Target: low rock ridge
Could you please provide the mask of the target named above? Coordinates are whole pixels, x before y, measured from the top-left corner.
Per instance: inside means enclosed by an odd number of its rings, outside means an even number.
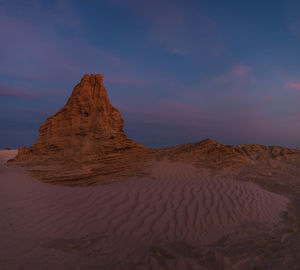
[[[45,182],[69,185],[83,185],[107,182],[134,175],[140,176],[147,174],[146,168],[160,159],[168,159],[175,162],[189,162],[202,169],[210,170],[214,173],[232,174],[232,172],[241,173],[244,177],[248,171],[255,170],[259,174],[269,174],[280,173],[300,177],[300,151],[295,149],[273,146],[266,146],[253,144],[232,146],[219,143],[210,139],[195,143],[191,143],[160,149],[150,149],[132,140],[126,136],[123,128],[124,122],[119,110],[110,103],[106,90],[103,84],[103,76],[99,74],[86,74],[75,87],[65,106],[49,118],[40,126],[38,139],[34,145],[28,148],[24,147],[20,148],[16,157],[8,162],[8,165],[25,167],[29,173]]]

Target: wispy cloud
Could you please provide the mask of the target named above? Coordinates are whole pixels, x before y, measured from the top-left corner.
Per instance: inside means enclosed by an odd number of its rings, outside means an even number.
[[[236,65],[229,69],[231,70],[225,72],[219,76],[218,76],[213,79],[217,82],[222,83],[226,83],[242,79],[245,79],[249,77],[250,73],[250,67],[246,66],[248,65],[240,64],[238,64]]]
[[[274,96],[272,95],[267,95],[263,97],[263,100],[267,102],[272,102],[274,100]]]
[[[56,88],[42,88],[38,91],[34,91],[34,89],[32,89],[28,88],[28,86],[21,88],[23,89],[9,87],[5,86],[0,86],[0,96],[5,97],[30,100],[35,100],[42,99],[46,97],[55,96],[60,96],[66,93],[71,91],[69,90],[62,89]]]
[[[49,116],[53,113],[53,112],[46,110],[43,108],[38,109],[34,108],[15,108],[13,109],[17,112],[19,112],[26,115],[27,114],[32,115]]]
[[[231,72],[232,75],[236,77],[243,77],[248,74],[249,74],[250,70],[251,69],[247,66],[242,64],[241,64],[234,66],[234,67]]]
[[[300,91],[300,81],[290,81],[286,83],[285,86],[285,87],[289,89],[293,89],[299,91]]]
[[[142,108],[121,107],[121,111],[125,113],[127,122],[130,127],[142,125],[145,129],[149,128],[154,133],[158,136],[163,136],[157,131],[162,127],[169,132],[170,139],[180,137],[182,141],[191,140],[197,141],[207,137],[211,137],[222,142],[229,143],[233,141],[241,143],[252,142],[258,142],[263,140],[280,133],[276,124],[265,111],[255,108],[247,108],[239,109],[233,108],[229,110],[225,108],[217,110],[212,109],[208,106],[202,107],[195,105],[174,100],[163,100]],[[153,131],[152,129],[158,129]]]
[[[15,89],[7,87],[1,87],[0,85],[0,96],[4,97],[17,98],[25,99],[29,99],[31,100],[36,98],[32,93],[28,93],[28,92],[17,89]]]
[[[244,64],[237,64],[231,68],[227,71],[226,71],[222,74],[213,78],[213,82],[214,82],[221,85],[226,86],[227,89],[229,89],[241,91],[246,86],[255,82],[255,79],[251,72],[251,68],[248,66]]]

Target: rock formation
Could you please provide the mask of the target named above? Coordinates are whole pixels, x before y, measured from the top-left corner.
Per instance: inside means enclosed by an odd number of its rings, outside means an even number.
[[[29,148],[21,147],[16,158],[9,163],[32,167],[31,172],[39,177],[43,179],[68,179],[74,177],[86,178],[97,175],[111,174],[124,171],[134,163],[144,159],[139,157],[141,152],[145,158],[148,152],[147,148],[126,137],[123,129],[124,123],[119,110],[112,106],[108,98],[106,90],[103,84],[103,76],[99,74],[86,74],[75,87],[65,106],[56,113],[48,118],[45,123],[40,126],[38,139],[35,144]],[[59,174],[51,168],[60,168],[63,170]]]
[[[300,150],[277,146],[267,146],[254,144],[236,145],[228,145],[216,142],[210,139],[207,139],[196,143],[188,143],[159,150],[159,156],[161,159],[166,158],[174,162],[180,162],[191,163],[201,171],[205,171],[204,175],[208,173],[213,177],[218,176],[223,179],[227,178],[242,181],[249,181],[254,182],[269,190],[276,192],[281,192],[289,190],[300,190]]]
[[[37,155],[55,155],[77,159],[87,159],[87,157],[126,149],[137,148],[141,148],[142,146],[127,138],[123,129],[124,123],[119,110],[112,106],[107,96],[106,90],[103,85],[103,76],[99,74],[95,75],[94,74],[88,75],[83,76],[79,84],[76,85],[72,93],[65,106],[56,113],[48,118],[45,123],[41,125],[38,139],[34,145],[28,149],[23,147],[21,148],[17,159],[25,159]]]
[[[256,171],[256,175],[261,175],[288,174],[292,177],[298,177],[300,165],[300,151],[283,147],[255,145],[253,144],[232,146],[219,143],[209,139],[196,143],[190,143],[162,149],[150,149],[137,143],[126,137],[123,129],[124,123],[119,111],[111,105],[103,84],[103,75],[84,75],[80,82],[75,87],[65,106],[56,113],[48,118],[45,123],[40,126],[38,141],[30,148],[21,147],[16,158],[10,160],[8,164],[26,167],[29,172],[43,181],[70,185],[89,184],[97,182],[106,182],[133,175],[140,175],[144,173],[146,167],[156,160],[164,158],[177,162],[189,162],[202,169],[225,175],[240,174],[239,178],[244,178]]]

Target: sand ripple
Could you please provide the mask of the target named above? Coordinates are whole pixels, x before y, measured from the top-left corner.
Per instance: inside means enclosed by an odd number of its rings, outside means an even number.
[[[151,179],[136,179],[104,185],[79,188],[48,185],[36,181],[12,169],[0,167],[0,265],[7,269],[63,269],[165,269],[153,253],[158,252],[154,247],[159,243],[182,242],[197,246],[210,244],[227,234],[233,232],[247,224],[273,224],[279,221],[280,213],[287,208],[288,199],[261,189],[256,184],[220,179],[210,179],[206,176],[202,175],[191,166],[174,163],[161,162],[152,168]],[[193,262],[179,258],[171,258],[168,267],[172,269],[194,269]]]

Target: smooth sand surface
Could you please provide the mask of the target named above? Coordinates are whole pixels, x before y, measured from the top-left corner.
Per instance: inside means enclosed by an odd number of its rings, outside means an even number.
[[[154,165],[149,178],[135,179],[103,185],[84,187],[69,187],[49,185],[37,181],[17,170],[0,166],[0,269],[147,269],[204,269],[189,257],[168,258],[163,264],[159,259],[157,246],[161,243],[181,243],[198,247],[212,244],[225,235],[236,231],[250,224],[264,224],[271,227],[280,220],[280,213],[286,209],[288,201],[285,197],[271,193],[262,189],[255,184],[230,180],[210,179],[190,165],[161,161]]]

